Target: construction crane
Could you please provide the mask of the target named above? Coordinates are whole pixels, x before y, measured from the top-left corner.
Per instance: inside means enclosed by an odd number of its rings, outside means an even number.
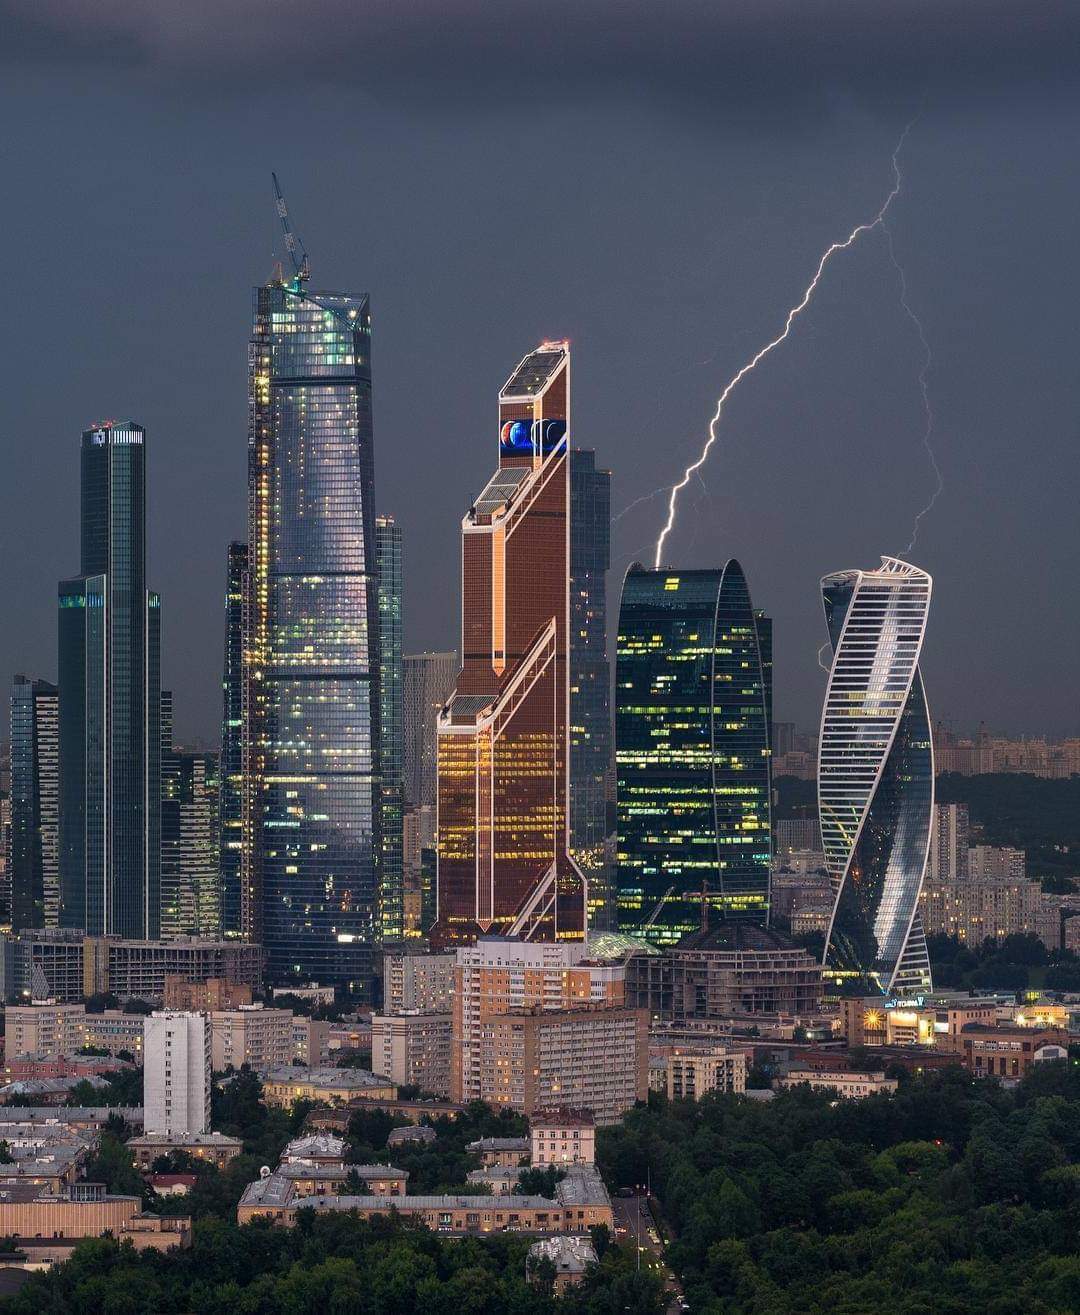
[[[682,891],[679,896],[680,900],[700,899],[701,905],[701,913],[702,931],[707,931],[709,924],[709,910],[710,906],[708,900],[709,892],[707,882],[702,882],[702,890]],[[664,907],[676,890],[676,885],[671,885],[664,893],[642,928],[642,934],[646,933],[652,928]]]
[[[291,226],[285,201],[276,173],[272,171],[272,177],[277,211],[281,222],[286,246],[293,268],[296,279],[302,281],[307,280],[310,275],[307,253]]]
[[[652,913],[643,926],[642,931],[644,933],[649,931],[655,923],[664,906],[675,890],[675,885],[670,885],[658,902]]]

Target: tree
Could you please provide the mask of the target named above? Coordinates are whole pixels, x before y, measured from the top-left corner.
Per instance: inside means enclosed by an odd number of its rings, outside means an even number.
[[[87,1162],[85,1172],[86,1180],[104,1183],[107,1191],[112,1194],[137,1196],[142,1199],[149,1195],[141,1176],[135,1167],[132,1157],[125,1144],[106,1130],[101,1136],[97,1149]]]
[[[517,1187],[522,1194],[543,1196],[549,1199],[556,1199],[556,1184],[566,1176],[565,1171],[554,1165],[543,1167],[533,1167],[522,1169],[519,1174]]]

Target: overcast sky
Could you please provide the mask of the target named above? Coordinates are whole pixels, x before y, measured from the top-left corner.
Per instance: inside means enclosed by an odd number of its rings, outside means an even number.
[[[0,672],[55,676],[55,581],[78,570],[78,443],[82,427],[108,415],[143,422],[150,446],[151,584],[163,593],[163,679],[175,689],[178,736],[218,737],[225,544],[245,535],[246,359],[252,289],[283,253],[268,175],[277,169],[319,286],[371,292],[374,316],[377,510],[397,514],[405,530],[407,649],[457,643],[459,519],[496,461],[495,391],[521,355],[544,336],[573,341],[573,436],[615,471],[615,509],[676,480],[702,444],[718,392],[782,325],[828,245],[875,215],[891,186],[890,156],[906,122],[919,113],[900,158],[904,189],[889,212],[895,250],[934,356],[928,382],[944,490],[910,556],[936,578],[923,671],[933,716],[1016,731],[1080,734],[1077,485],[1079,424],[1077,227],[1080,214],[1080,9],[1068,4],[779,0],[472,2],[468,0],[138,3],[134,0],[0,2],[4,292],[0,489]],[[884,235],[875,231],[834,259],[792,336],[733,392],[710,460],[685,496],[665,557],[676,566],[743,561],[755,602],[775,616],[777,717],[816,727],[822,690],[819,576],[903,551],[935,481],[924,449],[919,336],[904,311]],[[649,561],[664,515],[662,497],[638,504],[616,524],[611,600],[635,555]]]

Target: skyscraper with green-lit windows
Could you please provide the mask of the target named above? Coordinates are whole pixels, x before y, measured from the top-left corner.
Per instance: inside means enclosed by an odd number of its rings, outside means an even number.
[[[740,563],[732,559],[722,570],[649,570],[635,564],[624,580],[618,632],[615,703],[617,787],[617,912],[619,929],[662,945],[672,945],[710,920],[735,919],[768,920],[771,836],[769,723],[771,708],[772,639],[770,618],[754,610]]]

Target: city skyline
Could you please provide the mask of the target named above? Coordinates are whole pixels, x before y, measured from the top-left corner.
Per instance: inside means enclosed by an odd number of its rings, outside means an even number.
[[[74,561],[73,475],[63,462],[64,438],[101,415],[137,415],[155,442],[150,524],[156,584],[166,598],[163,679],[175,689],[179,737],[216,743],[219,671],[205,656],[215,645],[223,543],[244,538],[242,349],[247,291],[287,255],[276,227],[269,171],[277,168],[322,282],[370,288],[379,308],[378,510],[398,515],[411,561],[407,651],[451,648],[458,600],[444,564],[455,555],[456,511],[486,474],[474,427],[512,335],[570,337],[578,359],[577,440],[613,471],[613,513],[675,480],[702,439],[721,382],[777,329],[824,248],[880,205],[898,132],[924,106],[903,148],[903,189],[889,213],[893,245],[934,357],[927,377],[946,492],[921,526],[913,558],[936,576],[942,611],[924,660],[938,709],[959,724],[1061,734],[1080,730],[1069,656],[1080,644],[1080,617],[1060,616],[1060,641],[1032,653],[993,602],[994,588],[1021,589],[1047,615],[1075,557],[1067,492],[1076,468],[1072,234],[1079,187],[1068,163],[1080,116],[1052,68],[1069,47],[1060,5],[1039,31],[985,34],[964,62],[982,95],[960,108],[932,66],[925,85],[818,95],[807,90],[822,45],[774,34],[763,57],[737,21],[721,47],[748,52],[734,112],[716,78],[676,96],[662,77],[634,96],[616,80],[570,77],[594,42],[581,36],[546,73],[545,131],[530,129],[526,98],[497,93],[445,58],[411,95],[372,68],[315,92],[316,61],[295,57],[297,114],[278,115],[272,141],[257,129],[277,107],[225,26],[179,50],[175,32],[132,38],[130,70],[98,84],[89,115],[72,70],[114,68],[119,49],[90,21],[71,47],[57,5],[42,5],[38,19],[57,44],[10,44],[25,60],[0,96],[27,129],[10,144],[11,293],[23,308],[9,363],[18,385],[6,398],[0,532],[26,568],[4,578],[4,609],[25,623],[0,637],[0,666],[55,680],[46,590]],[[778,634],[777,717],[811,727],[821,695],[813,584],[832,563],[902,549],[934,483],[922,443],[921,344],[902,307],[885,236],[875,233],[833,263],[799,329],[731,399],[720,441],[685,502],[670,561],[709,568],[737,555],[771,606]],[[627,510],[613,529],[613,578],[656,540],[663,498]],[[882,51],[929,38],[866,18],[837,37],[839,50]],[[528,207],[512,207],[514,146],[528,140],[549,183]],[[198,97],[176,95],[188,58],[207,55]],[[337,17],[304,36],[303,50],[362,19]],[[139,199],[130,206],[70,205],[105,190]],[[476,83],[476,110],[445,94],[448,81]],[[55,377],[39,344],[56,341],[66,367]],[[648,336],[629,327],[628,302],[647,308]],[[719,17],[702,24],[700,49],[716,52]],[[843,462],[850,499],[828,477]],[[93,333],[72,308],[94,306]],[[508,67],[489,49],[488,75]]]

